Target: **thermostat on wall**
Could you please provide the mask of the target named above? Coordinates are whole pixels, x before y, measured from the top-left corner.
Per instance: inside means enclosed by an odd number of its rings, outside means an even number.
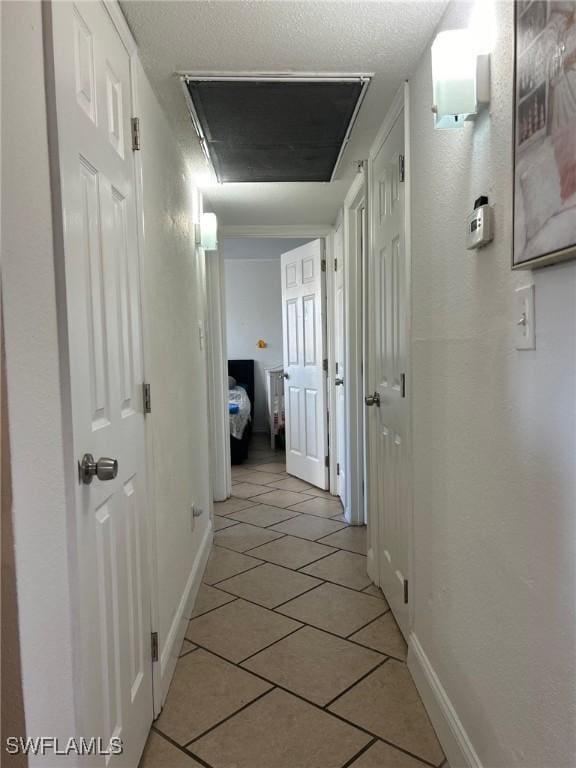
[[[488,203],[488,197],[483,195],[478,198],[475,202],[473,212],[468,219],[467,236],[467,249],[471,250],[479,248],[490,242],[493,238],[493,212]]]

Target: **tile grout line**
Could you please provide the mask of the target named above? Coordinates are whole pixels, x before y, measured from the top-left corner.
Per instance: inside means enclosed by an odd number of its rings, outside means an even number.
[[[238,666],[243,669],[242,665],[256,656],[260,653],[265,651],[269,649],[280,642],[305,628],[305,625],[300,622],[297,622],[301,625],[289,632],[289,633],[265,646],[259,650],[251,654],[237,663],[237,667]],[[270,681],[273,685],[277,684]]]
[[[233,595],[234,599],[220,605],[215,606],[212,608],[208,609],[197,616],[194,616],[188,619],[189,623],[194,620],[202,617],[219,609],[236,601],[241,598]],[[221,590],[224,594],[232,596],[231,594]]]
[[[241,573],[245,573],[258,567],[264,563],[259,561],[257,564],[235,574],[233,575],[240,575]],[[228,576],[226,578],[220,579],[215,582],[211,584],[207,582],[202,581],[209,586],[214,586],[219,583],[233,577]],[[226,550],[232,552],[234,550]],[[235,554],[241,554],[236,552],[235,552]],[[226,549],[223,546],[222,549]],[[221,546],[219,545],[213,545],[216,546]]]
[[[343,764],[342,768],[348,768],[354,764],[358,758],[366,752],[370,748],[379,740],[375,738],[370,741],[363,747],[351,758]]]
[[[273,691],[276,686],[263,678],[261,678],[264,682],[268,683],[271,687],[227,716],[223,719],[207,729],[197,736],[185,743],[184,747],[187,751],[191,745],[207,735],[231,719],[250,706],[266,696]],[[247,669],[242,671],[247,672]]]
[[[387,613],[391,609],[387,608],[381,613],[370,621],[365,624],[361,626],[357,629],[350,633],[350,635],[346,636],[345,639],[349,639],[355,634],[361,631],[367,627]]]
[[[178,657],[178,659],[184,658],[186,656],[198,650],[198,646],[195,647],[185,652],[180,654]],[[190,642],[192,641],[187,641]]]
[[[288,534],[284,534],[280,535],[274,539],[256,545],[246,550],[236,550],[222,543],[214,542],[215,545],[232,552],[234,552],[237,554],[246,555],[252,557],[252,556],[247,554],[252,550],[270,543],[274,543],[273,542],[285,537]]]
[[[272,527],[272,526],[281,524],[290,520],[296,519],[299,516],[301,516],[306,513],[297,513],[292,510],[285,510],[287,511],[291,511],[292,515],[289,517],[279,521],[270,523],[267,525],[261,525],[257,523],[246,523],[266,530]],[[238,513],[230,513],[230,517],[231,516]],[[283,509],[279,507],[275,507],[275,509]],[[245,510],[239,510],[239,512],[243,512]],[[265,505],[256,505],[259,506],[267,506]],[[237,521],[241,523],[245,521]],[[247,509],[253,509],[252,507]]]
[[[293,600],[297,599],[322,586],[327,582],[321,580],[321,583],[313,586],[296,596],[288,599],[282,602],[270,609],[273,613],[277,609],[285,605]],[[314,578],[313,576],[309,578]]]
[[[159,736],[176,748],[188,756],[192,757],[200,763],[205,768],[213,768],[212,765],[195,754],[186,749],[186,747],[179,744],[177,742],[155,726],[153,722],[150,730],[155,732]]]
[[[357,679],[357,680],[342,691],[321,707],[328,712],[328,707],[332,706],[335,702],[355,687],[355,686],[381,667],[390,659],[386,654],[380,654],[384,656],[384,658],[376,663],[370,670]]]

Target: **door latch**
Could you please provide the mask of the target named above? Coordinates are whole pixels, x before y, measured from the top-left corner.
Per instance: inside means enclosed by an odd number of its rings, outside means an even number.
[[[380,407],[380,396],[378,392],[374,392],[373,395],[369,395],[364,398],[366,406],[372,406],[377,405],[375,406]]]
[[[86,453],[78,464],[80,482],[87,485],[91,484],[94,476],[96,476],[102,481],[106,481],[115,479],[118,473],[118,461],[114,459],[103,457],[96,461],[91,453]]]

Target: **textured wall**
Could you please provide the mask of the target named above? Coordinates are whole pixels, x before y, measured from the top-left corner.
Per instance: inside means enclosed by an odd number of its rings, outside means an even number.
[[[576,546],[576,262],[536,272],[510,272],[512,217],[512,3],[496,3],[497,36],[492,57],[492,100],[490,110],[459,133],[432,130],[430,53],[424,55],[413,79],[411,92],[413,201],[413,375],[415,546],[415,632],[461,719],[483,764],[492,768],[566,768],[575,764],[576,674],[575,552]],[[514,288],[535,280],[537,350],[523,353],[514,349]],[[496,240],[477,254],[464,250],[465,221],[476,196],[486,192],[495,208]],[[440,26],[447,29],[467,26],[473,3],[453,2]],[[492,3],[477,0],[486,10]]]
[[[161,653],[196,557],[208,521],[210,501],[206,362],[205,349],[200,348],[199,323],[204,323],[205,301],[204,255],[194,244],[193,220],[194,212],[194,191],[191,178],[178,145],[143,72],[139,67],[138,92],[142,130],[142,151],[145,233],[143,259],[144,319],[144,348],[146,369],[151,388],[153,407],[148,422],[148,433],[152,455],[150,479],[156,516],[155,544],[157,553],[159,609],[159,636]],[[197,520],[192,532],[190,507],[193,502],[204,508],[205,514]]]

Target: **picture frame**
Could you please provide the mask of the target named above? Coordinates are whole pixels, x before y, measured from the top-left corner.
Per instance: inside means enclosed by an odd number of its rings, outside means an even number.
[[[515,5],[514,27],[513,216],[513,238],[512,269],[532,269],[576,257],[576,0],[516,0]]]

